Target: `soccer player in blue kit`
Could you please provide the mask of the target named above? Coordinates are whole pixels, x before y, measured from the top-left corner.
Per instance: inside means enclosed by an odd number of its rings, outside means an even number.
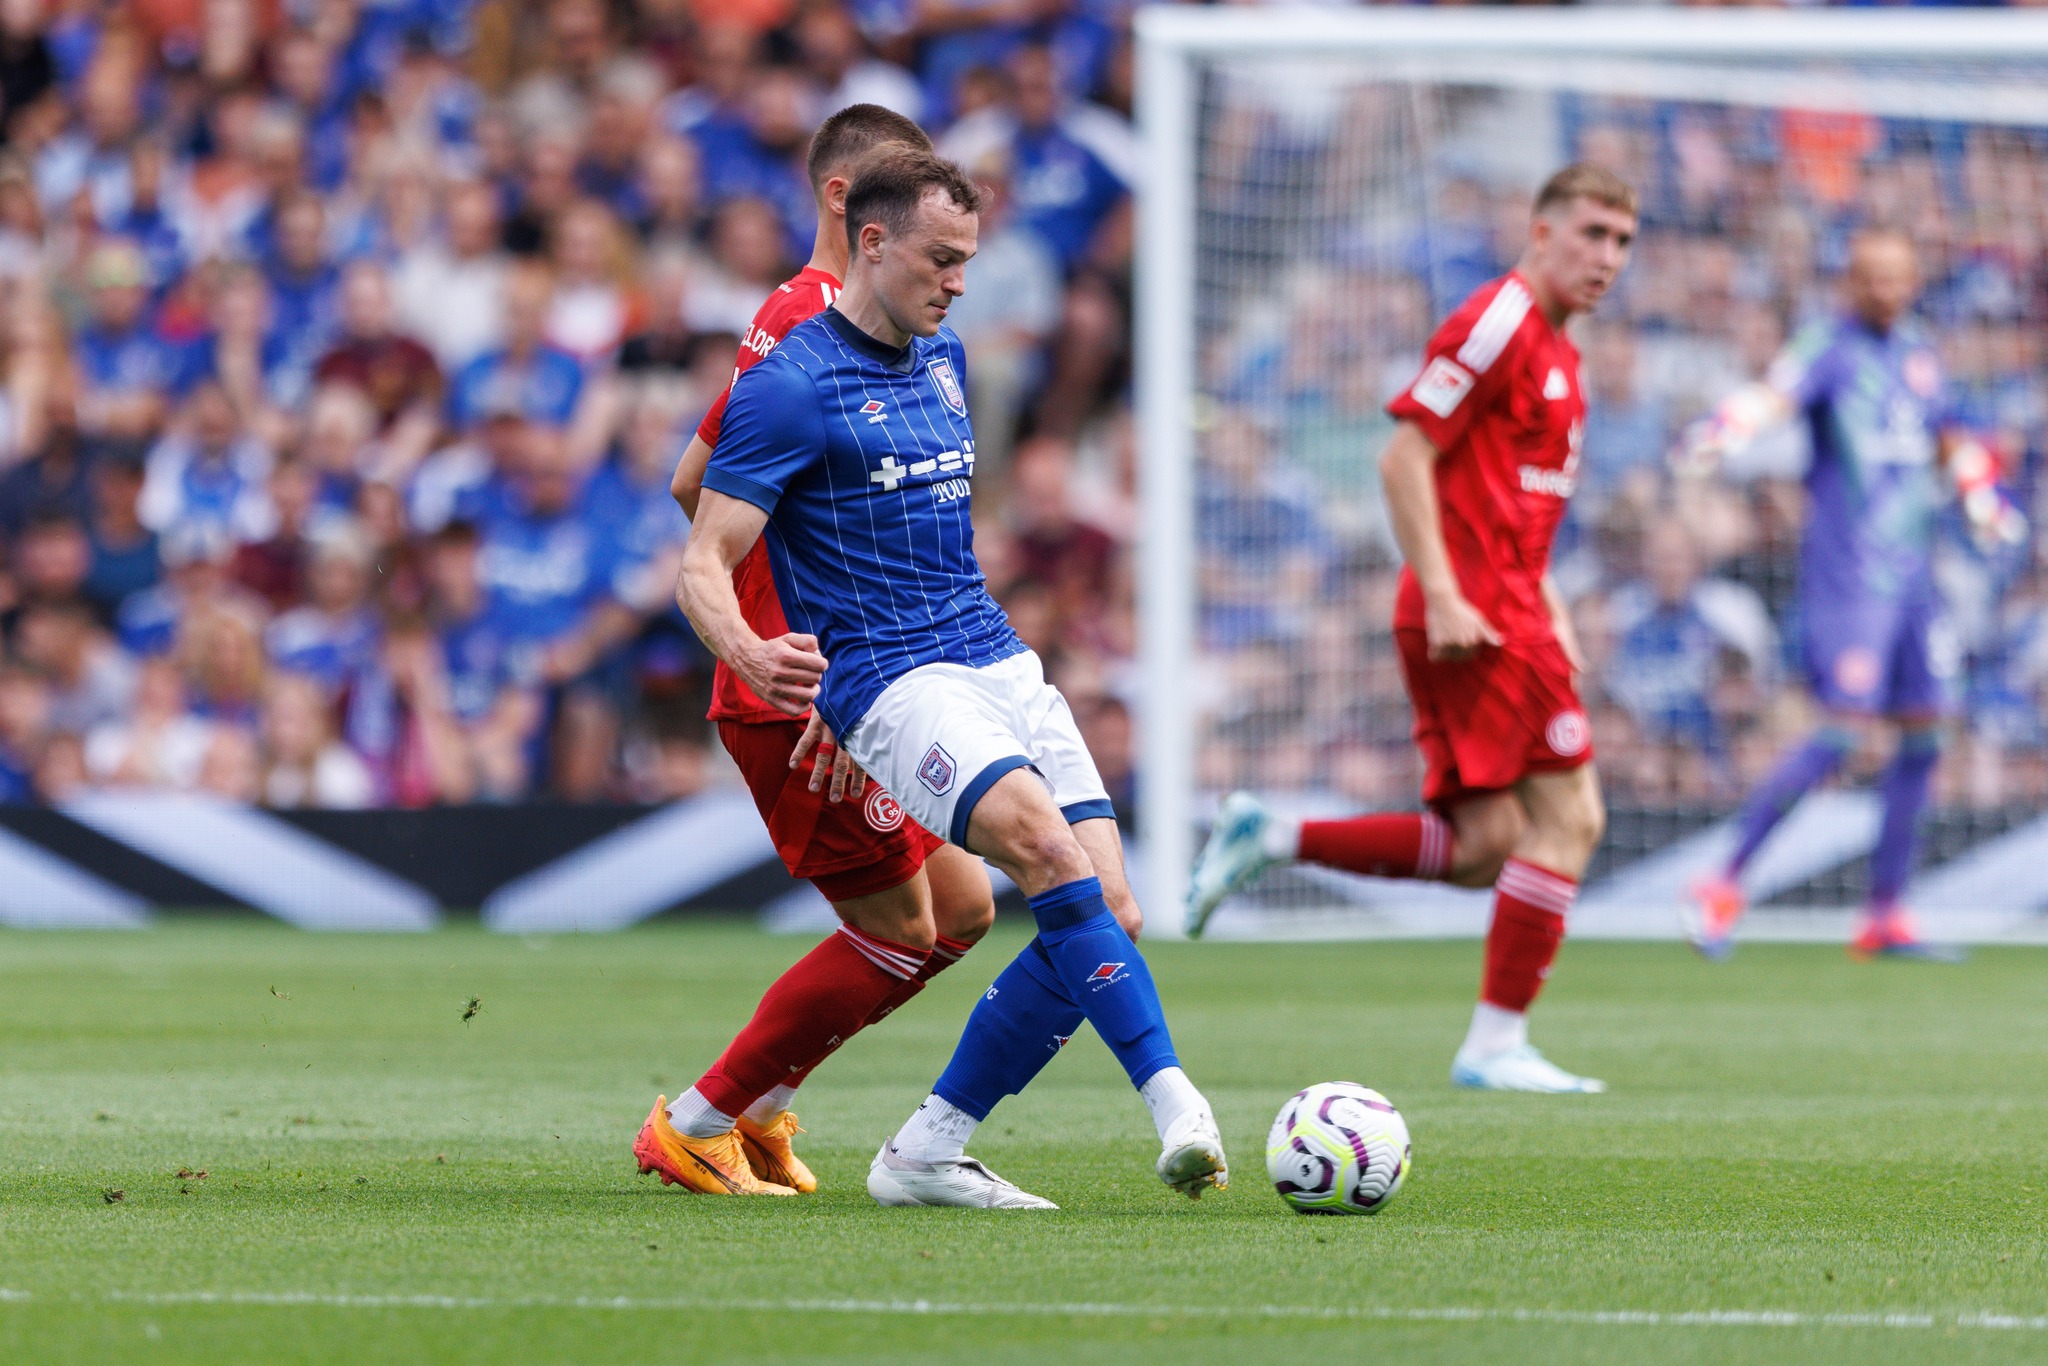
[[[843,294],[736,381],[685,555],[677,598],[705,643],[761,697],[794,716],[810,705],[816,718],[793,762],[828,735],[927,829],[1001,867],[1027,896],[1040,932],[976,1005],[954,1058],[924,1103],[870,1165],[868,1191],[883,1204],[1053,1209],[964,1154],[965,1140],[999,1100],[1023,1088],[1086,1018],[1115,1055],[1149,1107],[1163,1148],[1155,1170],[1165,1185],[1193,1196],[1228,1179],[1214,1113],[1179,1065],[1150,972],[1132,940],[1141,918],[1125,878],[1112,806],[1067,705],[989,594],[973,553],[969,495],[975,458],[960,340],[942,325],[976,247],[980,194],[953,164],[908,147],[879,153],[861,168],[845,199],[850,258]],[[765,532],[773,576],[792,631],[767,641],[748,628],[732,587],[732,569]]]
[[[1694,885],[1689,939],[1708,958],[1725,958],[1746,903],[1740,874],[1771,831],[1806,792],[1832,775],[1856,746],[1859,730],[1881,717],[1898,732],[1895,753],[1882,779],[1883,813],[1863,919],[1849,947],[1854,956],[1951,957],[1920,938],[1899,900],[1916,858],[1918,822],[1929,792],[1957,660],[1932,572],[1931,554],[1945,468],[1976,539],[1986,545],[2023,538],[2025,522],[1997,487],[1997,460],[1950,419],[1940,364],[1929,339],[1909,315],[1920,283],[1913,244],[1896,230],[1866,229],[1852,241],[1847,279],[1848,311],[1799,332],[1760,382],[1742,387],[1687,433],[1677,457],[1681,469],[1704,469],[1775,423],[1796,417],[1808,427],[1812,456],[1806,477],[1808,512],[1800,559],[1799,618],[1808,684],[1826,719],[1754,791],[1737,817],[1738,843],[1725,866]]]

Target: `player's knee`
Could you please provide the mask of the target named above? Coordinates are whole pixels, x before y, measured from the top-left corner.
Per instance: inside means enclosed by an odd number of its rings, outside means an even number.
[[[1597,792],[1587,792],[1582,799],[1561,805],[1553,817],[1556,835],[1587,857],[1597,848],[1606,830],[1606,807]]]
[[[964,898],[956,903],[934,907],[935,926],[937,933],[953,940],[973,944],[982,939],[993,926],[996,912],[993,896],[985,893],[977,899]]]
[[[1113,885],[1105,882],[1104,896],[1110,910],[1126,933],[1135,941],[1140,936],[1143,926],[1143,912],[1128,885],[1120,880]]]
[[[1006,854],[1023,875],[1019,881],[1028,891],[1032,888],[1045,889],[1094,876],[1095,870],[1065,821],[1055,820],[1029,823],[1016,830],[1007,841]]]
[[[1453,885],[1470,888],[1482,888],[1492,886],[1521,837],[1525,823],[1517,806],[1505,801],[1486,804],[1471,804],[1459,810],[1454,826],[1455,839],[1452,858],[1445,880]]]
[[[1511,843],[1478,847],[1468,852],[1462,845],[1447,874],[1445,880],[1452,885],[1467,888],[1483,888],[1492,886],[1497,879],[1512,847]]]
[[[938,930],[931,907],[920,898],[907,894],[907,886],[839,903],[835,907],[843,921],[866,934],[916,950],[928,951],[935,946]]]

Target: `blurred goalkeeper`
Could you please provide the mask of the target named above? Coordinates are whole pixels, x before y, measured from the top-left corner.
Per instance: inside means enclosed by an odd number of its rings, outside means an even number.
[[[1595,307],[1626,263],[1637,225],[1636,193],[1605,170],[1580,164],[1556,173],[1537,195],[1526,250],[1513,272],[1476,290],[1431,338],[1420,377],[1387,408],[1399,424],[1379,462],[1391,518],[1405,561],[1393,625],[1415,717],[1414,738],[1427,763],[1425,811],[1308,822],[1282,820],[1246,793],[1228,797],[1192,877],[1186,929],[1197,936],[1222,898],[1274,862],[1300,859],[1361,873],[1496,888],[1480,998],[1451,1072],[1455,1085],[1492,1090],[1593,1093],[1606,1087],[1553,1065],[1527,1041],[1527,1015],[1562,941],[1566,915],[1606,822],[1588,723],[1573,682],[1584,666],[1567,612],[1548,570],[1551,543],[1576,482],[1584,424],[1578,352],[1563,330],[1569,317]]]
[[[1996,456],[1950,422],[1942,373],[1932,342],[1909,315],[1921,283],[1912,241],[1896,230],[1868,229],[1852,241],[1845,314],[1804,329],[1771,366],[1764,381],[1744,386],[1688,431],[1675,458],[1682,471],[1703,472],[1774,424],[1798,417],[1809,429],[1812,457],[1806,480],[1810,509],[1801,551],[1799,614],[1809,687],[1825,713],[1825,722],[1756,789],[1738,816],[1736,849],[1720,872],[1695,884],[1689,937],[1708,958],[1725,958],[1746,904],[1740,875],[1763,841],[1806,792],[1836,772],[1872,722],[1882,719],[1898,731],[1894,756],[1882,779],[1883,820],[1870,865],[1869,900],[1849,951],[1855,956],[1956,957],[1922,941],[1899,901],[1917,853],[1917,830],[1937,761],[1958,653],[1944,622],[1930,559],[1945,467],[1976,541],[1986,550],[2025,539],[2026,523],[1999,487]]]

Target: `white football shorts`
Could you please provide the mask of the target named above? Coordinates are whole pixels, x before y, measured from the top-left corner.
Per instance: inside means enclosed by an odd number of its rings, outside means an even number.
[[[919,666],[890,684],[841,743],[856,762],[928,830],[964,848],[967,825],[976,803],[997,780],[1017,768],[1031,768],[1045,783],[1069,822],[1114,815],[1109,797],[1063,695],[1045,681],[1039,656],[1029,650],[981,668],[944,663]]]

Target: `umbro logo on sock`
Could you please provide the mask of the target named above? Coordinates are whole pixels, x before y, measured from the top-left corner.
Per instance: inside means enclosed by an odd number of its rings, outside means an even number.
[[[1104,962],[1085,979],[1093,990],[1099,990],[1129,975],[1123,971],[1127,965],[1125,962]]]

